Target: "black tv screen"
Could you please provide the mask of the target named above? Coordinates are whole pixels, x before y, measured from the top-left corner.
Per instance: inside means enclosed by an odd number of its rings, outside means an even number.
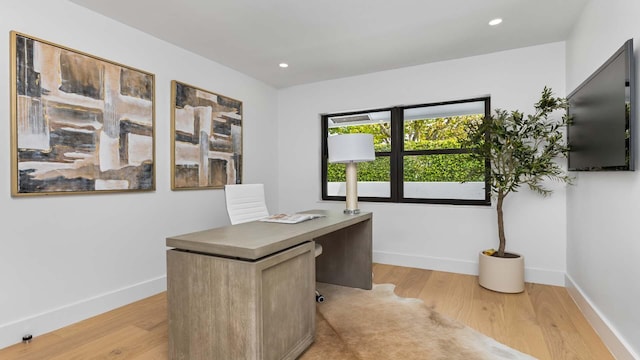
[[[619,171],[634,170],[633,143],[633,132],[635,113],[635,85],[633,43],[631,38],[587,79],[567,96],[570,121],[567,130],[567,136],[569,148],[568,159],[568,169],[576,171]]]

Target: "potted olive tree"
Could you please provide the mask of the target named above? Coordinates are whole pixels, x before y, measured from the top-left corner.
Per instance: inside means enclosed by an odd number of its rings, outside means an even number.
[[[524,291],[524,259],[522,255],[505,251],[506,243],[504,224],[503,204],[507,195],[518,191],[522,185],[526,185],[532,190],[544,196],[550,195],[551,190],[545,187],[544,179],[553,179],[571,184],[571,179],[556,161],[557,158],[566,156],[568,149],[563,138],[563,132],[568,120],[566,112],[567,103],[565,99],[554,97],[551,89],[545,87],[532,115],[526,115],[518,111],[495,110],[494,115],[482,122],[469,125],[467,145],[476,149],[473,156],[480,160],[488,159],[490,163],[490,193],[496,201],[499,246],[497,250],[486,250],[479,254],[479,282],[481,286],[496,291],[511,293]],[[548,115],[557,110],[565,110],[561,119],[550,119]]]

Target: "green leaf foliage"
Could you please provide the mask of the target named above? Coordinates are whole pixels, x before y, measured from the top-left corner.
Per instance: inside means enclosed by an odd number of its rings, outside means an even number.
[[[472,155],[477,159],[489,159],[491,163],[490,175],[491,193],[497,199],[498,227],[500,244],[498,256],[503,256],[505,244],[502,205],[504,198],[509,194],[517,191],[523,185],[544,196],[549,195],[552,191],[545,186],[544,179],[551,179],[571,183],[571,179],[555,159],[567,156],[568,149],[563,137],[563,130],[568,121],[566,99],[554,97],[551,89],[544,87],[541,98],[535,105],[535,114],[526,115],[519,111],[495,110],[494,115],[480,123],[468,123],[467,128],[468,138],[464,140],[464,144],[475,149]],[[555,110],[564,110],[564,114],[560,120],[548,118]]]
[[[467,154],[435,154],[431,155],[405,155],[404,160],[404,181],[426,182],[443,181],[453,182],[474,181],[484,181],[484,160],[479,160]],[[442,118],[413,120],[404,122],[404,151],[460,149],[468,136],[466,132],[469,123],[481,123],[483,118],[480,114]],[[337,127],[329,129],[329,134],[365,133],[374,134],[374,147],[376,152],[390,152],[392,137],[389,123],[378,123],[362,125]],[[379,154],[374,162],[367,162],[358,164],[358,181],[390,181],[390,156]],[[327,175],[328,182],[340,182],[345,181],[345,166],[341,164],[328,164]]]
[[[531,115],[525,115],[517,110],[511,111],[496,109],[493,116],[483,122],[477,123],[468,123],[467,132],[469,136],[464,142],[466,146],[475,148],[473,155],[478,159],[488,158],[491,163],[491,192],[496,196],[501,194],[505,196],[510,193],[518,190],[520,186],[527,185],[533,190],[542,195],[548,195],[551,191],[545,187],[543,181],[546,178],[567,182],[572,182],[570,178],[556,161],[556,158],[565,157],[568,151],[563,135],[563,129],[567,124],[567,119],[566,111],[560,120],[549,119],[549,115],[556,110],[565,110],[567,106],[566,99],[554,97],[551,89],[544,87],[540,101],[535,104],[535,113]]]

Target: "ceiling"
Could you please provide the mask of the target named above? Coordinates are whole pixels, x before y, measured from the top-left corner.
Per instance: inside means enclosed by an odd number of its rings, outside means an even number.
[[[588,0],[285,0],[70,0],[75,3],[255,78],[277,88],[422,64],[565,40]],[[504,19],[503,23],[492,27],[487,23],[496,16]],[[286,70],[278,66],[283,61],[290,65]]]

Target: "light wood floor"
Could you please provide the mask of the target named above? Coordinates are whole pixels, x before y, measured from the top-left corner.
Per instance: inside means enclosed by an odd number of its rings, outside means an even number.
[[[374,264],[374,283],[392,283],[397,285],[396,292],[399,296],[421,298],[430,307],[441,313],[459,321],[507,345],[541,359],[613,359],[597,335],[587,322],[564,288],[537,284],[527,284],[525,292],[521,294],[501,294],[483,289],[477,283],[477,277],[473,276],[394,266]],[[19,344],[0,350],[0,359],[8,360],[47,359],[57,360],[120,359],[144,359],[165,360],[168,352],[166,293],[162,293],[50,333],[35,337],[30,344]]]

